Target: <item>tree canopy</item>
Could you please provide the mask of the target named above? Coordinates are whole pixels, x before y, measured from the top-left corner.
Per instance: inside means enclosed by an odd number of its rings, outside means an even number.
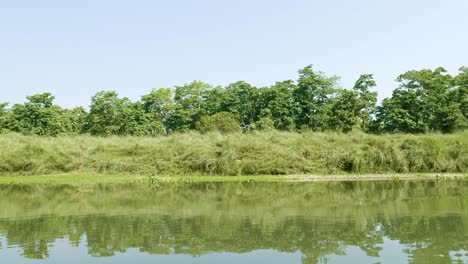
[[[116,91],[102,91],[93,96],[89,108],[79,107],[67,110],[53,103],[55,98],[50,92],[29,96],[24,104],[15,104],[10,107],[8,103],[0,103],[0,133],[11,132],[48,136],[86,133],[100,136],[119,135],[151,136],[193,130],[207,131],[218,130],[223,132],[271,129],[294,131],[308,130],[349,132],[353,130],[358,130],[374,133],[413,133],[438,132],[448,133],[468,128],[468,67],[461,67],[457,75],[452,76],[443,68],[415,70],[407,71],[397,77],[398,86],[390,97],[377,104],[376,83],[372,74],[363,74],[356,81],[354,86],[348,89],[338,86],[339,77],[326,75],[310,65],[300,70],[297,81],[290,80],[280,81],[269,87],[256,87],[244,81],[235,82],[224,87],[212,85],[198,81],[175,87],[154,89],[136,102],[124,97],[120,97]]]

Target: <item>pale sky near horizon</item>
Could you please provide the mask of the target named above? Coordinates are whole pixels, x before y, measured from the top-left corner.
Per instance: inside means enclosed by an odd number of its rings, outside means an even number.
[[[0,102],[21,103],[27,95],[48,91],[56,95],[56,103],[65,107],[88,106],[92,95],[101,90],[116,90],[121,95],[136,100],[154,88],[169,87],[199,80],[215,85],[225,85],[242,79],[256,86],[266,86],[282,80],[297,79],[297,70],[309,64],[329,75],[341,76],[341,87],[350,88],[361,73],[373,73],[378,84],[379,98],[388,97],[397,84],[394,80],[399,74],[411,69],[444,67],[455,75],[461,66],[468,66],[468,0],[356,0],[352,1],[340,0],[241,0],[231,1],[209,0],[173,0],[169,1],[145,0],[86,0],[74,1],[52,0],[0,0]]]

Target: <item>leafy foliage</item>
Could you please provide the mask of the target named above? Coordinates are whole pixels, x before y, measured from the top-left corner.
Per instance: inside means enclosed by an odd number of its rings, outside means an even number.
[[[240,124],[238,115],[236,114],[225,112],[220,112],[210,116],[203,116],[200,121],[197,122],[196,127],[200,132],[205,133],[211,131],[217,131],[226,133],[235,132],[240,132]]]
[[[238,124],[244,131],[265,130],[275,129],[289,131],[302,131],[306,130],[350,132],[354,130],[375,133],[416,133],[437,132],[450,133],[468,128],[468,67],[461,67],[457,76],[451,76],[444,68],[412,70],[398,76],[397,80],[399,84],[390,98],[386,98],[377,107],[377,92],[373,91],[377,85],[372,74],[362,74],[351,89],[345,89],[338,86],[338,76],[328,76],[309,65],[299,71],[298,81],[289,80],[278,82],[271,86],[258,88],[244,81],[235,82],[224,87],[215,86],[199,81],[195,81],[181,86],[155,89],[134,102],[125,97],[121,98],[115,91],[101,91],[92,97],[89,112],[83,107],[64,109],[53,103],[55,97],[49,93],[38,94],[27,97],[27,102],[23,104],[16,104],[9,108],[7,103],[0,104],[0,133],[10,132],[47,136],[86,134],[105,136],[116,135],[153,136],[175,132],[185,132],[197,129],[203,132],[215,130],[220,131],[237,131]]]
[[[432,71],[427,69],[416,71],[409,71],[399,76],[397,80],[401,86],[395,90],[391,98],[385,99],[377,114],[377,130],[381,131],[394,132],[422,133],[429,131],[454,132],[452,131],[466,127],[467,122],[466,115],[466,110],[462,106],[464,101],[466,82],[463,72],[455,78],[446,73],[446,69],[438,68]]]
[[[306,128],[314,130],[326,130],[330,115],[328,114],[329,100],[335,91],[336,82],[338,78],[336,77],[327,77],[322,73],[313,71],[312,65],[310,65],[299,71],[299,78],[297,88],[294,92],[293,99],[298,107],[298,111],[296,117],[297,127],[302,128]]]
[[[61,134],[65,134],[70,131],[66,130],[70,125],[71,121],[67,118],[66,111],[60,107],[53,104],[55,97],[49,93],[44,93],[27,97],[27,102],[23,104],[15,104],[9,112],[6,121],[6,128],[11,131],[26,134],[33,134],[47,136],[55,136]]]

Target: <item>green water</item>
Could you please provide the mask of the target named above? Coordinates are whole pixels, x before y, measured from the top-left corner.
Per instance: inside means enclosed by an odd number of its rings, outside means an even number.
[[[90,187],[31,185],[0,185],[0,263],[140,263],[378,263],[468,263],[468,181],[394,181],[311,183],[205,183],[167,184],[161,183],[130,185],[101,185]]]

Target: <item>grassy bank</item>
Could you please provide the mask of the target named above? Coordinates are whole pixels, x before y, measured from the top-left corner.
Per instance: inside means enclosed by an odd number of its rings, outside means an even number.
[[[371,135],[360,133],[345,134],[329,133],[293,133],[272,131],[268,132],[241,134],[177,134],[152,138],[126,137],[113,137],[105,138],[86,136],[47,138],[31,136],[9,135],[0,135],[0,175],[10,176],[67,174],[72,175],[117,175],[166,176],[206,176],[215,175],[222,176],[245,175],[306,175],[381,174],[409,174],[442,173],[464,174],[468,172],[468,132],[444,135],[440,134],[412,135]]]

